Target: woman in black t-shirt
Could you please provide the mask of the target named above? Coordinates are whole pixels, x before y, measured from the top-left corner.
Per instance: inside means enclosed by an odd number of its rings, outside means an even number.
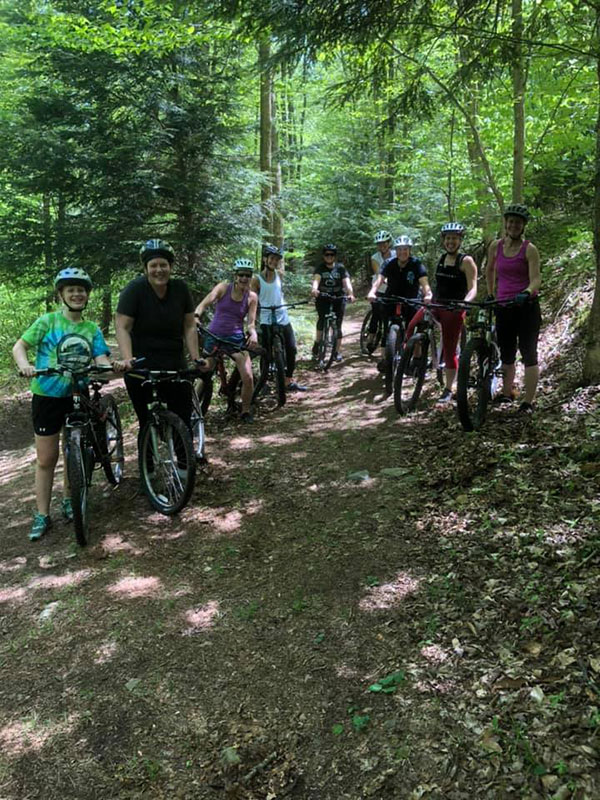
[[[353,302],[354,296],[350,276],[343,264],[336,262],[337,248],[334,244],[326,244],[323,249],[323,263],[316,268],[312,278],[311,296],[315,298],[315,304],[318,315],[315,340],[312,351],[313,357],[317,356],[319,344],[322,338],[325,316],[331,307],[336,315],[338,331],[338,335],[336,351],[336,361],[342,361],[341,348],[342,336],[342,326],[344,314],[344,293],[349,302]],[[336,296],[334,300],[320,296],[321,293]]]

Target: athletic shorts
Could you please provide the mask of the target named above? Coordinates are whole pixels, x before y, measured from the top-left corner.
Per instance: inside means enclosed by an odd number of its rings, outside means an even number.
[[[34,431],[38,436],[50,436],[59,433],[64,425],[66,416],[73,409],[73,400],[72,396],[64,397],[51,397],[34,394],[32,400],[32,416]]]

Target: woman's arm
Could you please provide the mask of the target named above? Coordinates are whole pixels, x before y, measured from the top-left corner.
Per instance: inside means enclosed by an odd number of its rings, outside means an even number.
[[[194,312],[189,312],[184,315],[183,326],[183,337],[190,357],[194,360],[198,360],[200,356],[199,352],[197,328],[196,327],[196,320]]]
[[[131,332],[136,318],[116,312],[115,316],[115,332],[120,351],[121,359],[115,362],[115,366],[119,369],[131,369],[133,358]]]
[[[423,302],[427,303],[431,302],[432,298],[432,291],[428,281],[428,276],[424,276],[419,279],[419,284],[423,293]]]
[[[467,302],[471,302],[476,299],[477,293],[477,266],[471,256],[465,256],[462,260],[460,268],[465,275],[467,282],[467,293],[464,299]]]
[[[208,306],[218,301],[223,295],[227,286],[227,282],[221,282],[214,287],[197,306],[194,313],[196,317],[201,318]]]
[[[35,366],[30,364],[27,354],[29,346],[23,339],[19,338],[12,349],[12,354],[20,373],[26,377],[33,377],[35,374]]]
[[[319,287],[321,280],[321,274],[315,273],[312,277],[311,296],[316,298],[319,293]]]
[[[247,326],[250,337],[250,341],[257,344],[256,322],[256,318],[258,299],[255,292],[249,291],[248,310],[248,319]]]
[[[526,251],[526,257],[529,269],[529,284],[526,290],[531,294],[539,291],[541,284],[540,255],[537,247],[529,242]]]
[[[343,285],[347,293],[349,302],[353,302],[355,298],[354,297],[353,289],[350,277],[348,274],[343,280]]]

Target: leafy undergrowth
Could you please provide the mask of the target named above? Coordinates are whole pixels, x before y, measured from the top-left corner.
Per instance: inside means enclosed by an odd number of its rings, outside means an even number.
[[[597,390],[577,388],[578,343],[562,319],[554,320],[543,341],[543,382],[536,415],[522,419],[514,409],[492,409],[483,432],[467,435],[459,429],[453,408],[435,407],[436,388],[431,386],[418,413],[399,419],[390,401],[380,402],[381,386],[373,362],[356,355],[361,307],[350,320],[345,362],[326,375],[300,371],[310,390],[275,413],[260,415],[251,429],[224,422],[216,411],[209,416],[211,465],[199,476],[192,502],[177,519],[153,514],[137,487],[133,428],[127,432],[127,479],[115,493],[95,482],[91,511],[97,546],[78,551],[68,525],[59,524],[35,547],[26,540],[32,501],[31,446],[3,451],[0,466],[3,522],[0,777],[1,798],[300,798],[310,800],[373,798],[598,798],[600,654],[597,625],[599,603],[600,421]]]

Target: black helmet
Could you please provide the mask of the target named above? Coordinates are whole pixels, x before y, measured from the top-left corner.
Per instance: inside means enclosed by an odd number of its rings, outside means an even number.
[[[331,243],[329,244],[324,245],[323,250],[322,248],[323,253],[330,252],[337,254],[337,245]]]
[[[529,211],[525,205],[518,203],[515,203],[507,205],[503,213],[504,218],[510,215],[515,216],[521,217],[525,222],[529,221],[530,217]]]
[[[275,256],[280,259],[284,257],[282,253],[276,246],[269,244],[263,245],[263,257],[267,257],[271,255]]]
[[[141,247],[139,252],[141,261],[144,266],[151,260],[154,258],[165,258],[172,265],[175,259],[175,254],[173,248],[166,241],[159,239],[149,239]]]

